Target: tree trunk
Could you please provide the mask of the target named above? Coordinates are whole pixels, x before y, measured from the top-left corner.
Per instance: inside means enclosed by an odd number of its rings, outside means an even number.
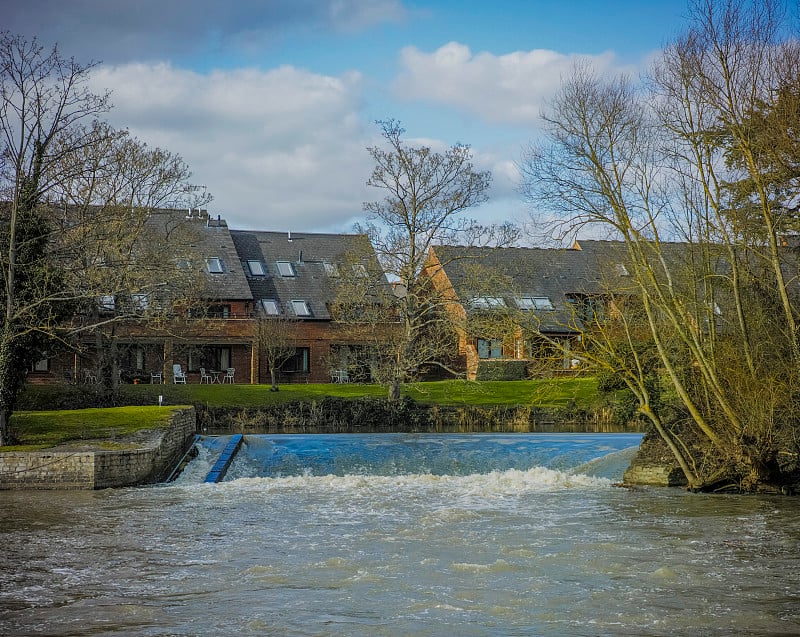
[[[19,356],[15,349],[15,340],[13,336],[13,327],[7,322],[3,327],[0,336],[0,447],[12,443],[9,426],[16,400],[17,393],[21,384],[22,374],[18,368]]]
[[[270,366],[271,387],[270,391],[276,392],[279,391],[277,379],[277,375],[275,366]]]
[[[391,381],[389,388],[388,395],[388,402],[394,402],[399,401],[401,396],[401,383],[399,377],[394,377]]]

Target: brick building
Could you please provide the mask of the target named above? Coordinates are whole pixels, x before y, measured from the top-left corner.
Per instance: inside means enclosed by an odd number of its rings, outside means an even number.
[[[372,268],[378,261],[368,239],[362,235],[349,235],[231,230],[223,219],[203,213],[198,216],[186,215],[186,211],[161,210],[153,212],[148,222],[155,227],[168,228],[165,218],[190,227],[189,239],[174,258],[175,266],[195,276],[200,290],[196,301],[168,319],[150,320],[126,315],[75,340],[73,351],[38,361],[28,372],[28,383],[95,381],[98,349],[104,343],[113,342],[116,371],[123,382],[148,382],[159,374],[165,382],[173,382],[173,365],[179,365],[188,383],[210,380],[201,376],[201,370],[218,381],[227,370],[233,367],[235,383],[269,383],[269,371],[259,352],[257,333],[257,321],[289,319],[295,351],[281,366],[280,382],[326,382],[346,379],[340,368],[347,365],[347,354],[367,346],[353,329],[334,320],[330,307],[336,297],[340,269],[367,261]],[[122,311],[121,297],[110,294],[97,300],[101,311],[112,317]],[[361,379],[369,380],[368,372]]]

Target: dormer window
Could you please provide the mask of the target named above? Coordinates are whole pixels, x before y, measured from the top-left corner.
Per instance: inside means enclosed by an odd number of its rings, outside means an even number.
[[[292,307],[294,312],[296,316],[310,316],[311,312],[310,308],[308,304],[305,300],[292,300]]]
[[[272,316],[276,316],[280,313],[277,301],[274,299],[261,299],[261,306],[265,314]]]
[[[476,297],[471,302],[472,309],[491,309],[505,307],[505,301],[500,297]]]
[[[223,269],[222,260],[218,257],[211,257],[206,259],[207,269],[209,273],[216,274],[223,273]]]
[[[247,266],[251,276],[265,276],[266,272],[264,266],[262,262],[258,260],[247,260]]]
[[[533,297],[533,302],[535,309],[541,311],[554,310],[554,305],[549,297]]]
[[[358,263],[357,264],[353,264],[352,268],[355,275],[360,277],[367,278],[368,274],[367,270],[364,264]]]
[[[290,262],[286,261],[280,261],[276,263],[279,274],[283,277],[292,277],[296,276],[294,265]]]

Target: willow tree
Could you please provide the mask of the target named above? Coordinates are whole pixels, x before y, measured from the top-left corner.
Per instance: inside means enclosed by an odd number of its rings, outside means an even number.
[[[798,85],[798,45],[789,38],[776,3],[704,0],[692,4],[692,22],[686,33],[668,46],[644,86],[623,77],[604,78],[583,66],[565,81],[547,116],[549,143],[529,151],[524,165],[530,199],[568,216],[572,225],[600,224],[625,243],[625,264],[631,273],[664,378],[681,405],[671,415],[673,426],[659,430],[680,460],[691,486],[704,489],[732,486],[746,491],[778,486],[797,480],[798,453],[795,397],[798,393],[797,259],[783,245],[782,235],[789,227],[775,197],[776,182],[762,151],[765,128],[755,126],[754,114],[772,110],[784,87]]]
[[[381,303],[372,304],[372,308],[392,308],[387,316],[397,328],[386,332],[387,338],[379,349],[379,367],[389,387],[389,400],[399,399],[401,384],[427,366],[441,364],[447,357],[451,341],[443,328],[447,316],[429,277],[421,277],[431,247],[437,244],[503,243],[508,241],[514,232],[508,227],[486,229],[464,215],[468,210],[486,201],[491,179],[490,172],[477,170],[472,163],[472,153],[469,146],[457,144],[440,153],[425,145],[411,146],[403,138],[405,131],[396,120],[380,121],[384,145],[367,148],[376,166],[366,184],[384,192],[384,199],[363,204],[370,221],[360,230],[369,236],[385,273],[393,286],[391,295],[384,294]],[[384,289],[379,286],[373,291],[380,295]]]

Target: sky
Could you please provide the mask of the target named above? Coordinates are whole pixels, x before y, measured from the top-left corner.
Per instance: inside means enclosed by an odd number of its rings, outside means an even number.
[[[373,166],[367,147],[381,144],[377,120],[399,119],[409,143],[443,150],[456,143],[471,145],[475,168],[493,173],[489,202],[468,213],[483,222],[510,221],[525,225],[531,213],[519,192],[518,166],[525,147],[541,134],[541,113],[576,60],[588,59],[598,70],[636,74],[644,71],[662,46],[685,28],[686,0],[232,0],[0,0],[2,29],[30,38],[84,63],[97,62],[90,82],[97,93],[110,89],[113,108],[105,119],[150,145],[179,154],[191,168],[193,183],[204,186],[215,197],[207,209],[235,228],[304,232],[352,232],[354,223],[364,221],[363,202],[382,199],[387,193],[366,185]]]

